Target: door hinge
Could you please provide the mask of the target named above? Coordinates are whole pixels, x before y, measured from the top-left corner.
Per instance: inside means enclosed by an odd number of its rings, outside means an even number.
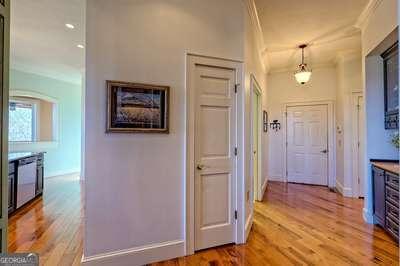
[[[239,88],[240,84],[235,84],[234,88],[234,92],[237,93]]]
[[[285,114],[286,118],[288,114],[286,111]]]
[[[237,220],[238,216],[238,213],[236,209],[234,215],[235,220]]]
[[[238,148],[236,146],[234,150],[234,155],[237,156],[238,154]]]
[[[357,108],[359,111],[361,106],[359,104],[358,103]]]
[[[358,176],[357,182],[358,180],[358,184],[360,184],[360,178]]]

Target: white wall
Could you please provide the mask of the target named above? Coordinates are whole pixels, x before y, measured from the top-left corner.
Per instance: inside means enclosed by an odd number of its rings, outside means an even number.
[[[369,222],[373,223],[372,208],[372,182],[369,159],[377,159],[398,159],[398,151],[392,147],[388,142],[390,132],[384,130],[384,118],[382,73],[381,59],[374,55],[367,57],[371,52],[379,46],[385,39],[398,25],[397,15],[398,7],[398,0],[387,0],[381,1],[379,5],[362,26],[362,43],[363,89],[365,97],[366,118],[365,143],[366,150],[365,159],[365,171],[368,175],[365,184],[365,192],[364,219]],[[385,47],[379,47],[381,50]]]
[[[352,119],[353,103],[352,104],[353,93],[362,92],[362,78],[361,53],[356,51],[354,52],[340,53],[337,58],[337,79],[338,83],[336,97],[336,171],[336,186],[341,193],[346,196],[353,196],[353,172],[352,157],[353,153],[352,149],[353,141],[353,123]]]
[[[267,106],[267,96],[266,83],[267,75],[263,66],[259,52],[259,48],[257,45],[257,39],[249,13],[246,11],[245,22],[245,99],[245,104],[246,108],[245,113],[245,136],[249,136],[245,140],[246,153],[245,160],[245,173],[249,173],[246,176],[245,188],[246,230],[247,233],[250,229],[251,224],[250,221],[253,211],[253,196],[254,180],[251,174],[251,158],[253,154],[251,150],[251,140],[252,136],[251,131],[251,99],[252,95],[251,88],[251,74],[256,79],[262,91],[262,110],[266,110]],[[262,166],[261,173],[261,185],[265,187],[267,179],[268,159],[268,138],[266,133],[262,132],[261,137],[261,162]]]
[[[129,249],[134,256],[136,248],[144,246],[146,250],[175,242],[176,246],[159,257],[153,256],[148,260],[156,260],[184,255],[183,241],[185,228],[184,224],[185,136],[185,71],[186,52],[239,60],[244,60],[244,6],[240,0],[166,1],[162,0],[142,1],[120,0],[116,1],[102,0],[87,0],[86,33],[86,51],[85,140],[85,176],[86,180],[84,261],[90,264],[90,259],[96,259],[95,255]],[[147,134],[105,134],[105,83],[106,79],[168,85],[171,87],[170,110],[170,135]],[[140,262],[133,257],[132,264]],[[139,261],[143,264],[150,261]]]
[[[291,102],[326,101],[327,100],[334,101],[336,97],[336,91],[337,83],[336,70],[334,66],[330,67],[314,69],[312,75],[311,80],[307,83],[303,85],[298,84],[294,77],[294,71],[281,73],[269,73],[267,82],[268,86],[268,96],[267,103],[270,121],[277,119],[283,125],[285,119],[284,115],[283,104]],[[284,165],[284,137],[285,131],[282,129],[277,132],[269,129],[269,171],[268,175],[270,180],[283,181],[285,174],[283,169]]]

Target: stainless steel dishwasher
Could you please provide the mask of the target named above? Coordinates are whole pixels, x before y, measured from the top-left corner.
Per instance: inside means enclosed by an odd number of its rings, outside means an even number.
[[[19,160],[18,166],[17,187],[17,209],[23,205],[35,197],[36,182],[37,168],[37,161],[36,157],[31,157]]]

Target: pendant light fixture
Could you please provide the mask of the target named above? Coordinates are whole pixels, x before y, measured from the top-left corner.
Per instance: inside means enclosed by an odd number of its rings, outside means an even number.
[[[304,84],[309,81],[312,73],[310,69],[309,71],[307,68],[307,64],[304,63],[304,49],[308,46],[305,44],[303,44],[298,47],[301,49],[302,49],[302,62],[299,66],[299,69],[295,74],[296,81],[301,84]]]

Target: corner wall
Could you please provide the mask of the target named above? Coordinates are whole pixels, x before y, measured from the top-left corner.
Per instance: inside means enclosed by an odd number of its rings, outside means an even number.
[[[245,228],[246,234],[247,236],[251,228],[253,214],[254,196],[254,177],[251,175],[252,171],[251,159],[253,155],[251,148],[252,139],[251,128],[252,115],[251,108],[251,99],[252,95],[251,80],[253,75],[261,89],[262,110],[267,110],[267,77],[266,70],[259,52],[260,48],[257,44],[258,41],[255,29],[257,26],[255,21],[252,21],[251,16],[248,11],[246,12],[245,21],[245,100],[245,136],[248,136],[245,140],[246,153],[245,158],[245,171],[246,175],[245,188]],[[262,190],[264,190],[267,184],[268,176],[268,134],[262,131],[261,136],[261,182]]]
[[[185,193],[186,77],[186,54],[191,53],[244,61],[244,16],[245,8],[241,0],[166,1],[162,0],[140,1],[120,0],[116,1],[102,0],[87,0],[86,43],[85,148],[85,178],[86,182],[84,263],[88,265],[124,263],[131,265],[138,265],[185,255],[184,241],[185,233]],[[153,134],[105,134],[105,116],[106,104],[105,83],[107,79],[167,85],[171,87],[170,108],[170,135]]]
[[[362,56],[363,78],[363,90],[365,97],[365,115],[366,113],[365,138],[366,148],[364,164],[365,163],[364,172],[368,174],[365,184],[364,219],[369,223],[373,223],[373,206],[372,183],[370,159],[399,159],[398,151],[388,143],[388,139],[390,132],[384,130],[384,107],[382,72],[381,57],[371,54],[396,28],[398,25],[398,0],[385,0],[379,2],[379,4],[374,10],[362,26]]]

